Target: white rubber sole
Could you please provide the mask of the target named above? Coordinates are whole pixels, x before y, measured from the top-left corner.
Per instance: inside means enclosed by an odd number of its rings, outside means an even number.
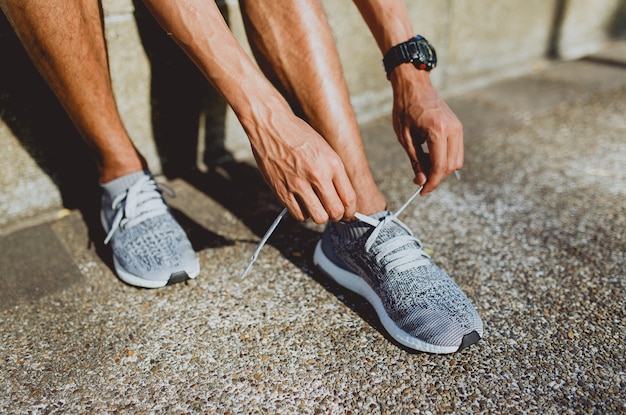
[[[381,300],[375,292],[363,278],[334,264],[324,253],[322,247],[322,241],[319,241],[314,252],[313,261],[316,266],[327,275],[343,287],[365,298],[374,308],[383,326],[389,334],[399,343],[409,348],[423,352],[437,354],[449,354],[457,352],[461,345],[453,346],[440,346],[427,343],[414,337],[397,326],[387,314]]]
[[[142,278],[128,272],[120,265],[114,256],[114,266],[116,273],[120,279],[126,283],[137,287],[146,288],[160,288],[172,284],[190,279],[195,279],[199,273],[200,264],[197,258],[191,269],[187,270],[183,270],[170,274],[166,280],[150,280]]]

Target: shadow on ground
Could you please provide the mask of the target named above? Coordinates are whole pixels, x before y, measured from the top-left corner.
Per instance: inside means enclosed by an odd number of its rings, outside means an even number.
[[[182,178],[230,211],[254,233],[259,239],[263,237],[269,227],[283,208],[279,201],[269,189],[257,168],[245,162],[230,161],[213,167],[207,173],[196,171],[186,174]],[[408,352],[415,352],[396,342],[384,329],[371,305],[362,297],[342,287],[315,267],[312,260],[315,247],[321,236],[321,232],[310,228],[306,224],[298,223],[287,214],[266,244],[275,248],[287,259],[361,317],[390,341]],[[187,229],[194,244],[194,229]],[[257,243],[257,240],[249,242]]]

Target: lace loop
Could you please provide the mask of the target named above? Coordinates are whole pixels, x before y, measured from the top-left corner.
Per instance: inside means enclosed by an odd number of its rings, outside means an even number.
[[[143,221],[167,212],[168,208],[163,202],[160,187],[151,176],[145,176],[141,178],[125,192],[114,198],[112,202],[112,208],[116,212],[112,222],[111,227],[104,241],[105,244],[108,244],[118,229],[135,225]]]
[[[403,206],[394,213],[389,214],[380,219],[378,223],[372,224],[373,218],[365,216],[371,220],[361,220],[375,227],[366,241],[365,246],[366,251],[375,254],[376,262],[382,264],[387,272],[404,270],[418,266],[427,265],[430,261],[430,256],[422,249],[423,245],[407,226],[400,221],[397,217],[414,199],[421,192],[422,186],[407,200]],[[392,223],[403,229],[407,234],[394,237],[377,245],[375,243],[382,229]],[[401,249],[410,244],[415,245],[411,248],[415,250],[410,254],[407,254],[406,249]],[[376,252],[372,252],[374,246]]]

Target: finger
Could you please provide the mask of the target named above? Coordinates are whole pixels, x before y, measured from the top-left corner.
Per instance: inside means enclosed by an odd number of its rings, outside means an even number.
[[[448,159],[448,148],[446,139],[430,139],[429,144],[430,158],[432,165],[430,173],[422,191],[421,194],[425,195],[434,190],[446,176],[450,173]]]
[[[463,162],[464,155],[463,136],[463,127],[454,114],[451,115],[455,116],[449,124],[449,128],[447,136],[447,148],[448,170],[451,172],[461,169]]]
[[[301,206],[297,199],[293,193],[288,193],[284,196],[279,195],[279,197],[293,218],[298,221],[301,222],[305,221],[308,217],[301,207]]]
[[[401,135],[397,138],[402,144],[409,158],[412,169],[415,175],[413,180],[415,184],[422,185],[427,181],[427,175],[425,170],[420,162],[420,158],[416,149],[416,140],[420,140],[417,134],[412,134],[411,128],[407,126],[403,126],[397,130]]]
[[[424,174],[425,181],[430,174],[431,169],[432,165],[430,158],[430,151],[426,139],[421,137],[420,136],[419,132],[413,132],[412,135],[414,137],[413,141],[417,155],[419,163],[419,168],[420,172]],[[420,181],[419,185],[423,185],[425,183]]]
[[[411,164],[415,175],[413,179],[413,182],[417,185],[422,186],[427,182],[428,178],[428,176],[424,172],[425,168],[422,168],[421,163],[418,161],[412,161]]]
[[[315,194],[317,195],[318,199],[321,203],[321,206],[325,214],[325,218],[319,215],[320,222],[312,214],[312,218],[316,223],[323,223],[329,220],[335,222],[340,220],[344,215],[345,210],[343,202],[334,185],[333,181],[324,182],[324,187],[314,187]]]
[[[316,167],[309,176],[308,182],[325,212],[325,216],[311,212],[311,216],[314,221],[318,223],[324,222],[330,219],[335,222],[340,220],[345,216],[346,208],[354,214],[356,203],[356,195],[349,179],[345,171],[345,167],[339,157],[327,157],[325,161],[326,165]]]
[[[356,210],[356,193],[347,174],[343,163],[340,158],[336,158],[330,165],[334,173],[328,191],[338,198],[332,202],[336,203],[336,206],[325,205],[331,221],[338,221],[342,219],[352,219]]]
[[[346,174],[339,174],[333,179],[333,183],[336,192],[342,204],[343,210],[341,218],[330,214],[330,219],[333,221],[344,220],[349,221],[353,220],[356,210],[356,200],[357,200],[355,191],[349,179]]]
[[[457,148],[455,164],[452,168],[453,171],[459,170],[463,167],[464,161],[464,137],[462,128],[461,126],[461,130],[458,136],[457,140],[456,150]]]
[[[302,206],[314,222],[318,224],[322,224],[328,222],[329,216],[323,203],[320,199],[333,200],[327,194],[321,195],[317,194],[312,187],[308,186],[306,188],[302,188],[296,196]]]

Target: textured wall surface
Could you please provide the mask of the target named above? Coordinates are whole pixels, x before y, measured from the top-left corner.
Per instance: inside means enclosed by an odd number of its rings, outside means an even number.
[[[408,0],[407,5],[415,32],[424,35],[437,47],[440,65],[432,74],[433,81],[445,96],[461,92],[504,78],[530,72],[544,65],[549,57],[574,59],[599,49],[607,39],[623,33],[626,6],[624,0],[515,0],[494,3],[483,0],[452,0],[444,1]],[[140,3],[129,0],[104,0],[105,25],[115,94],[125,125],[154,172],[176,172],[180,166],[211,161],[214,156],[219,156],[222,144],[238,157],[249,156],[249,149],[244,132],[222,99],[215,94],[185,57],[162,32]],[[72,208],[83,203],[92,193],[84,189],[93,185],[93,164],[63,111],[30,64],[6,21],[0,20],[0,52],[7,57],[0,72],[0,228],[44,215],[56,214],[63,206]],[[354,4],[349,1],[323,0],[336,41],[358,118],[364,122],[388,113],[391,106],[391,93],[380,62],[381,54]],[[247,47],[241,15],[236,0],[218,2],[235,36]]]

